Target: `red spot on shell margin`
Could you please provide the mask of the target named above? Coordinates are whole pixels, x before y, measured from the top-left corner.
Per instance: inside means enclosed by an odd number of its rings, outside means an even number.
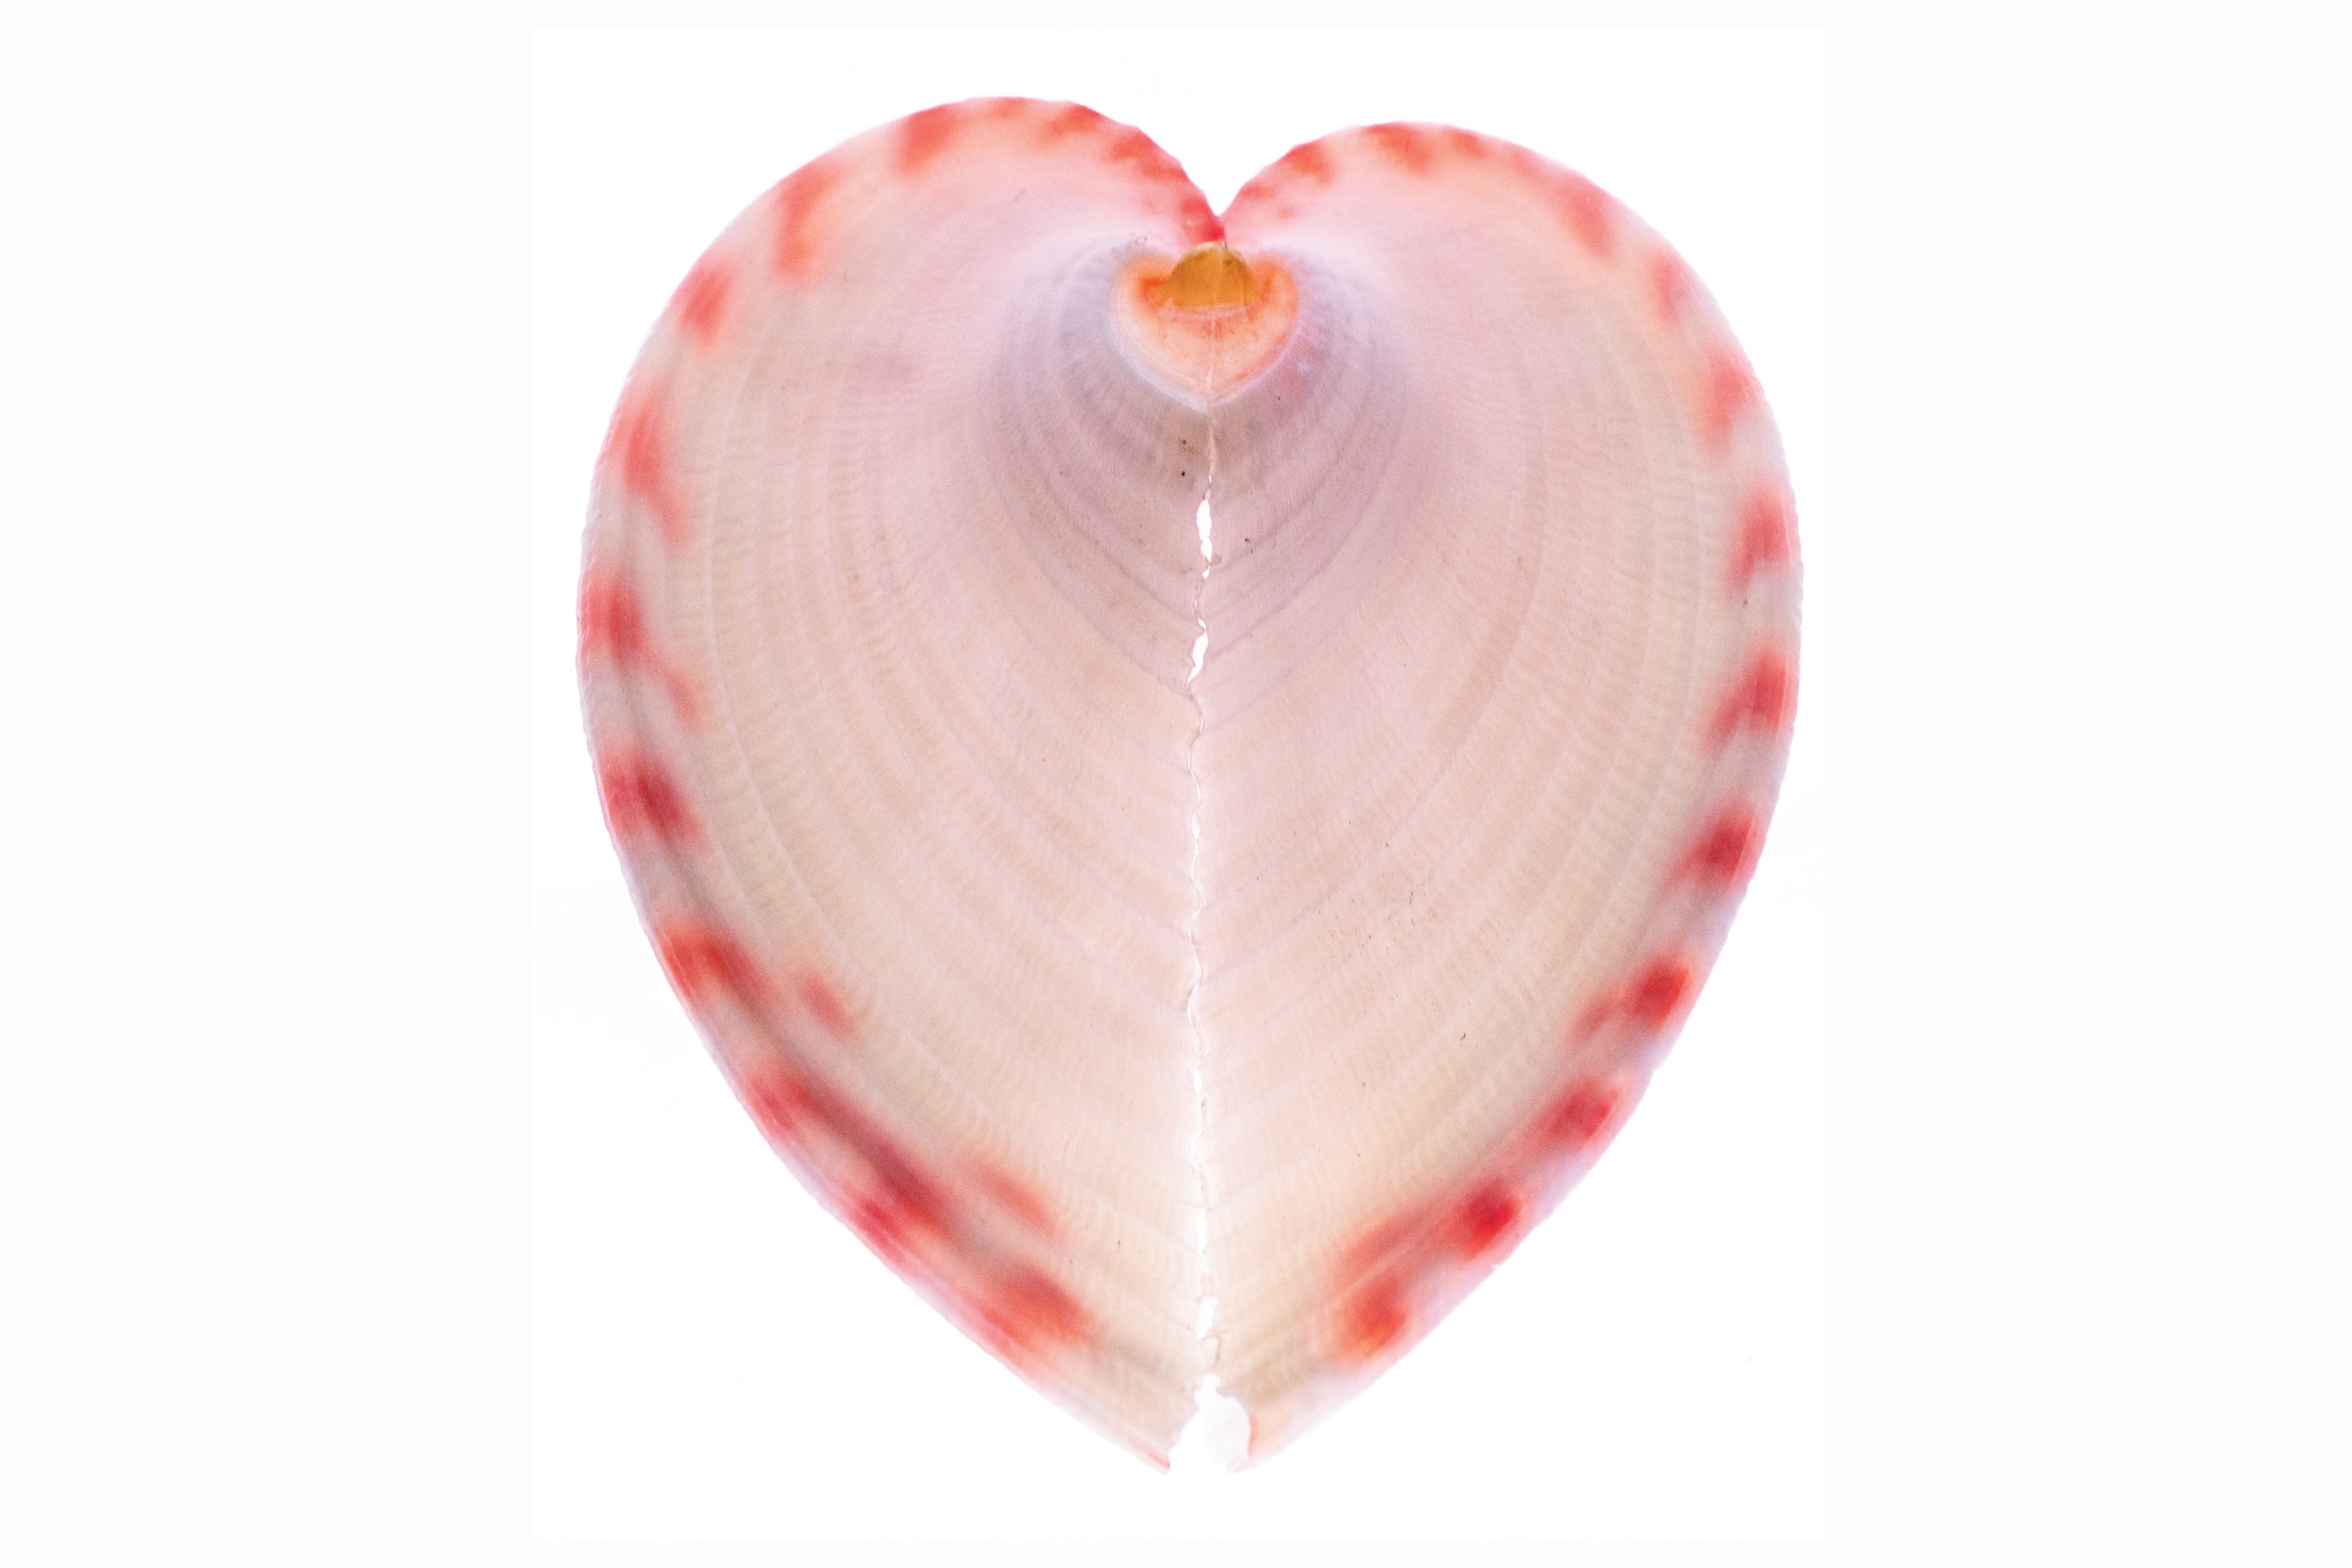
[[[1680,954],[1667,954],[1653,960],[1616,992],[1590,1005],[1577,1020],[1571,1034],[1579,1044],[1589,1040],[1613,1019],[1645,1032],[1660,1032],[1678,1014],[1696,991],[1699,972],[1692,962]]]
[[[645,385],[635,385],[625,394],[607,438],[604,461],[617,471],[623,484],[646,506],[665,537],[676,542],[684,534],[684,513],[671,483],[669,435],[657,396]]]
[[[604,757],[599,763],[598,782],[608,821],[616,838],[622,841],[648,837],[670,844],[690,843],[698,835],[698,826],[682,793],[661,764],[641,752],[624,751]]]
[[[1794,523],[1787,499],[1776,487],[1758,490],[1748,500],[1742,513],[1740,540],[1733,559],[1733,586],[1745,588],[1760,570],[1788,564],[1792,555],[1790,542]]]
[[[805,281],[813,268],[817,244],[812,223],[814,209],[839,179],[838,169],[823,158],[801,168],[778,184],[772,197],[777,212],[774,259],[779,273],[791,281]]]
[[[1451,1217],[1450,1236],[1461,1257],[1472,1260],[1483,1259],[1498,1249],[1519,1225],[1528,1209],[1524,1198],[1498,1182],[1485,1183],[1458,1202]]]
[[[983,1333],[992,1346],[1016,1365],[1029,1365],[1054,1349],[1084,1341],[1092,1333],[1089,1317],[1075,1298],[1043,1270],[1032,1265],[1020,1265],[992,1279],[974,1304]]]
[[[787,1146],[796,1143],[812,1102],[806,1090],[787,1072],[779,1067],[770,1066],[741,1077],[739,1092],[755,1123],[772,1144]]]
[[[896,152],[896,164],[902,175],[917,173],[942,152],[958,132],[963,114],[962,105],[950,104],[924,110],[903,120]]]
[[[1105,154],[1111,163],[1126,166],[1143,177],[1152,180],[1175,180],[1184,178],[1178,162],[1139,128],[1120,126],[1115,131]]]
[[[916,1247],[950,1236],[955,1209],[946,1191],[896,1145],[845,1107],[833,1106],[827,1129],[861,1158],[871,1176],[871,1186],[852,1195],[845,1206],[853,1226],[887,1259],[904,1265]]]
[[[1328,149],[1319,142],[1300,143],[1293,148],[1276,163],[1276,167],[1299,177],[1328,184],[1335,176]]]
[[[724,260],[712,254],[706,254],[698,260],[673,297],[672,308],[682,326],[706,349],[715,341],[723,320],[733,285],[732,272]]]
[[[1540,1115],[1535,1126],[1535,1139],[1541,1149],[1575,1157],[1591,1148],[1616,1115],[1622,1095],[1612,1086],[1600,1080],[1581,1080],[1572,1085]]]
[[[1652,258],[1649,273],[1654,303],[1661,318],[1669,321],[1676,320],[1695,291],[1696,280],[1685,263],[1672,251],[1661,251]]]
[[[1042,124],[1039,133],[1042,141],[1050,146],[1076,135],[1089,134],[1108,122],[1097,112],[1081,104],[1070,103],[1063,106]]]
[[[1584,176],[1564,169],[1549,172],[1542,181],[1553,205],[1580,246],[1597,259],[1607,259],[1614,250],[1616,201]]]
[[[583,576],[579,613],[579,658],[583,666],[600,658],[624,669],[644,660],[646,647],[644,622],[638,600],[626,580],[606,568],[591,568]]]
[[[678,917],[661,922],[654,932],[659,960],[678,994],[692,1005],[721,994],[747,1006],[759,1005],[769,994],[769,984],[740,943],[727,932],[691,918]]]
[[[795,992],[803,1005],[823,1026],[838,1038],[848,1039],[855,1034],[855,1019],[851,1010],[836,990],[821,974],[804,971],[798,978]]]
[[[797,1149],[852,1226],[894,1266],[908,1266],[914,1248],[950,1236],[957,1209],[951,1192],[885,1131],[839,1094],[776,1063],[766,1063],[740,1076],[740,1091],[754,1118],[773,1141]]]
[[[626,580],[608,567],[593,567],[583,574],[579,617],[580,633],[579,663],[583,674],[599,660],[620,671],[644,670],[657,679],[680,720],[692,723],[699,714],[699,700],[685,677],[661,661],[650,641],[639,600]]]
[[[1727,441],[1732,429],[1740,417],[1761,404],[1761,394],[1750,367],[1737,350],[1723,348],[1716,350],[1709,357],[1702,396],[1701,430],[1710,447],[1719,450]]]
[[[1758,730],[1778,734],[1789,716],[1793,692],[1793,676],[1788,661],[1778,650],[1767,648],[1756,656],[1718,708],[1710,735],[1718,745],[1743,730]]]
[[[1433,162],[1433,147],[1419,126],[1402,123],[1387,123],[1368,127],[1363,133],[1389,161],[1408,174],[1417,174],[1428,173]]]
[[[1685,1006],[1696,990],[1696,971],[1688,960],[1675,954],[1652,961],[1627,986],[1618,1003],[1617,1013],[1638,1027],[1654,1032],[1663,1029]]]
[[[1691,880],[1714,889],[1732,887],[1744,880],[1752,869],[1762,838],[1762,826],[1756,813],[1743,805],[1726,806],[1699,834],[1679,865],[1680,875]]]
[[[1381,1356],[1407,1334],[1413,1325],[1414,1314],[1401,1284],[1391,1277],[1383,1275],[1366,1281],[1341,1300],[1334,1312],[1331,1324],[1333,1359],[1346,1365],[1361,1365]]]

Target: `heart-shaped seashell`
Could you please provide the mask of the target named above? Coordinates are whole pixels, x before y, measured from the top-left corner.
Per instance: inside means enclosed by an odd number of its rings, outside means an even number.
[[[968,1332],[1102,1430],[1160,1463],[1213,1387],[1241,1403],[1261,1457],[1398,1356],[1537,1223],[1622,1124],[1696,994],[1756,858],[1782,768],[1793,699],[1799,587],[1792,512],[1774,430],[1746,359],[1675,252],[1598,188],[1521,149],[1457,130],[1391,124],[1299,146],[1243,189],[1222,219],[1150,139],[1076,106],[995,99],[933,109],[855,139],[789,177],[727,229],[682,284],[628,380],[599,469],[579,612],[584,708],[608,820],[658,954],[754,1119],[819,1197]]]

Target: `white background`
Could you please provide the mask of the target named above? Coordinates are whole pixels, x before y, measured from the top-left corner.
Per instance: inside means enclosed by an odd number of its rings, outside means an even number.
[[[2184,1550],[2203,1560],[2340,1561],[2347,1452],[2347,363],[2341,41],[2249,12],[2234,26],[1983,5],[1899,26],[1799,8],[1773,20],[1826,24],[1826,229],[1730,234],[1708,168],[1745,158],[1748,127],[1694,137],[1667,87],[1559,142],[1533,126],[1612,85],[1555,83],[1529,61],[1603,52],[1737,52],[1709,38],[1408,40],[1435,82],[1450,50],[1492,64],[1464,98],[1252,44],[1097,106],[1152,131],[1217,198],[1288,141],[1381,114],[1444,117],[1536,143],[1607,183],[1679,245],[1722,300],[1801,453],[1808,306],[1752,298],[1759,249],[1826,280],[1826,415],[1806,479],[1809,669],[1790,804],[1723,964],[1652,1099],[1585,1188],[1438,1336],[1270,1467],[1222,1490],[1150,1479],[943,1329],[813,1209],[751,1141],[635,947],[598,912],[549,679],[542,536],[564,527],[577,419],[600,420],[635,338],[705,237],[775,174],[887,112],[961,92],[904,67],[905,98],[842,126],[801,120],[805,74],[761,76],[772,140],[669,195],[621,162],[604,222],[643,222],[641,272],[588,282],[575,386],[534,382],[552,296],[533,227],[579,195],[541,178],[526,13],[285,27],[263,13],[14,35],[0,58],[7,315],[0,408],[8,726],[0,796],[0,1556],[509,1561],[540,1531],[779,1531],[780,1454],[868,1500],[858,1533],[1056,1530],[1146,1484],[1161,1489],[1103,1531],[1779,1533],[1822,1521],[1802,1445],[1727,1483],[1738,1444],[1796,1424],[1822,1383],[1760,1384],[1725,1352],[1724,1322],[1789,1372],[1819,1319],[1790,1293],[1723,1307],[1676,1287],[1798,1258],[1821,1200],[1683,1152],[1769,1065],[1804,1067],[1806,993],[1778,996],[1821,861],[1799,856],[1807,787],[1827,843],[1827,1192],[1826,1546],[1769,1556],[1859,1563]],[[533,1007],[532,961],[572,923],[613,954],[602,1011]],[[1456,1464],[1444,1410],[1524,1415],[1530,1458],[1490,1476]],[[988,1410],[977,1429],[929,1429],[875,1394],[899,1367],[845,1367],[835,1346],[886,1342],[929,1411]],[[1611,1319],[1649,1305],[1688,1362],[1601,1363]],[[1764,49],[1716,94],[1804,106],[1783,55]],[[1202,84],[1261,81],[1223,155]],[[959,1466],[1006,1466],[1034,1460],[1013,1492],[975,1499]],[[598,1144],[599,1082],[640,1100]],[[735,1402],[731,1431],[662,1429]],[[1762,1226],[1744,1255],[1713,1205]],[[635,1272],[612,1305],[572,1289]],[[1702,6],[1597,20],[1716,20]],[[988,89],[1088,93],[1024,75]],[[1530,1523],[1547,1487],[1576,1511]],[[1379,1493],[1338,1513],[1356,1469]],[[569,1033],[562,1074],[531,1061]],[[673,1205],[635,1174],[694,1189]]]
[[[989,91],[1076,99],[1150,132],[1185,163],[1215,206],[1293,144],[1349,125],[1406,118],[1476,126],[1578,166],[1666,233],[1718,298],[1774,403],[1818,580],[1831,582],[1832,525],[1822,496],[1823,56],[1818,33],[1522,40],[1201,33],[1097,37],[593,34],[541,37],[534,76],[534,1521],[551,1538],[765,1539],[894,1533],[950,1537],[1803,1538],[1820,1533],[1823,1503],[1822,725],[1827,708],[1807,689],[1781,809],[1740,921],[1682,1039],[1626,1132],[1555,1219],[1389,1376],[1259,1470],[1165,1478],[1079,1426],[959,1336],[792,1182],[701,1051],[634,920],[595,804],[571,667],[579,545],[591,467],[635,347],[701,247],[774,180],[855,132],[927,105]],[[1829,621],[1825,585],[1808,612]]]

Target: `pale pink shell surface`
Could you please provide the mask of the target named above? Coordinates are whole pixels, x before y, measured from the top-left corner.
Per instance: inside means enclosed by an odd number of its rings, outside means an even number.
[[[1402,1353],[1549,1211],[1625,1120],[1702,983],[1763,841],[1793,715],[1799,591],[1793,507],[1762,393],[1707,295],[1664,242],[1594,185],[1516,146],[1436,126],[1375,126],[1300,146],[1245,185],[1222,218],[1149,138],[1075,106],[996,99],[935,109],[857,137],[787,179],[730,226],[683,283],[629,377],[598,472],[580,605],[583,698],[607,817],[660,959],[754,1119],[814,1193],[969,1333],[1108,1435],[1161,1463],[1211,1387],[1246,1411],[1252,1456],[1268,1454]],[[1222,240],[1264,289],[1248,307],[1163,310],[1149,279]]]

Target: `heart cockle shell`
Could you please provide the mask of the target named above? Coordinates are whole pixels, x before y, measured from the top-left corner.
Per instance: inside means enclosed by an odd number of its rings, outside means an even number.
[[[1793,714],[1799,584],[1792,506],[1761,391],[1717,310],[1673,250],[1594,185],[1517,147],[1442,127],[1375,126],[1295,148],[1218,214],[1150,139],[1077,107],[1003,99],[942,107],[862,135],[791,176],[722,234],[682,284],[630,375],[599,468],[579,613],[583,702],[606,814],[657,954],[757,1125],[821,1199],[973,1338],[1103,1431],[1159,1462],[1212,1393],[1240,1402],[1261,1457],[1395,1360],[1528,1233],[1621,1127],[1696,994],[1763,843]],[[1197,518],[1213,494],[1213,560]]]

